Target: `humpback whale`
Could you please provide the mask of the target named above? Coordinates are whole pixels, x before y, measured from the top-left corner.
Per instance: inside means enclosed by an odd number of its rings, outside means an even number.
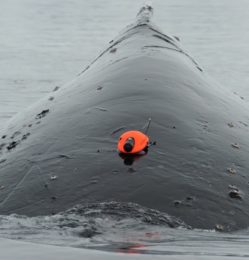
[[[151,20],[153,9],[149,6],[144,6],[138,14],[135,22],[124,29],[91,64],[70,83],[60,88],[56,87],[53,92],[11,120],[0,135],[0,214],[16,213],[31,216],[54,214],[68,209],[76,204],[108,201],[131,202],[175,216],[194,228],[212,229],[218,227],[225,231],[242,229],[249,226],[249,162],[248,158],[249,150],[248,126],[249,122],[249,108],[247,102],[210,78],[197,62],[183,49],[178,38],[164,34]],[[152,119],[148,135],[157,144],[150,147],[147,154],[134,161],[132,165],[125,165],[116,149],[119,136],[128,130],[141,130],[148,118]]]

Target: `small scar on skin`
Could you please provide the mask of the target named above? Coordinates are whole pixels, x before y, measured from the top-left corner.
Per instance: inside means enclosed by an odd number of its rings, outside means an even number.
[[[22,140],[26,140],[28,137],[29,135],[30,137],[30,133],[26,133],[28,134],[24,134],[22,137]]]
[[[44,110],[38,114],[36,115],[36,119],[40,119],[44,117],[49,113],[49,109],[45,109],[47,110]]]
[[[228,169],[227,167],[227,172],[231,174],[236,174],[236,170],[234,168],[230,167]]]
[[[115,53],[117,50],[117,48],[112,48],[110,51],[110,53]]]
[[[19,142],[14,141],[12,142],[7,146],[7,150],[11,150],[15,148],[19,143]]]
[[[112,131],[111,135],[113,135],[127,128],[124,126],[120,126],[122,127],[117,128]]]
[[[241,195],[239,191],[235,189],[231,190],[230,189],[229,194],[230,198],[235,199],[240,199],[241,200],[242,199]]]
[[[95,109],[99,110],[104,112],[108,110],[107,109],[102,107],[95,107]]]
[[[0,164],[6,162],[6,159],[2,159],[1,161],[0,159]]]
[[[59,90],[60,87],[58,86],[56,86],[53,91],[54,92],[58,90]]]
[[[238,143],[234,143],[230,145],[232,146],[232,147],[236,149],[240,149],[240,147]]]
[[[50,181],[51,179],[52,181],[58,179],[58,176],[54,175],[50,177]]]

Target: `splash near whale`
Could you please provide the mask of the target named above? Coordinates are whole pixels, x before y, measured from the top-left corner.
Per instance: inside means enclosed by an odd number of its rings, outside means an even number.
[[[198,64],[181,46],[177,38],[166,35],[151,22],[152,10],[151,6],[144,6],[139,13],[135,23],[124,29],[92,63],[69,84],[54,91],[29,109],[13,118],[0,136],[0,214],[18,213],[30,216],[47,215],[66,210],[78,204],[116,201],[122,203],[134,203],[166,213],[183,221],[192,227],[210,229],[221,227],[225,230],[234,230],[249,227],[249,204],[248,200],[249,164],[248,156],[249,148],[248,128],[249,122],[249,108],[247,103],[236,96],[223,86],[211,80]],[[156,141],[156,145],[149,148],[149,152],[128,166],[124,164],[116,149],[118,137],[126,131],[141,128],[148,118],[152,118],[149,134],[151,140]]]

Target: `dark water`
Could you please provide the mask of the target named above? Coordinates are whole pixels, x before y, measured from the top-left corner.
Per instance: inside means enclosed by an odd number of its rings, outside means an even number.
[[[36,251],[35,259],[56,259],[64,255],[68,246],[71,259],[77,259],[82,256],[92,259],[141,258],[151,257],[150,254],[161,256],[165,259],[230,259],[249,258],[249,231],[245,230],[230,234],[225,234],[211,230],[192,230],[178,220],[164,214],[132,204],[122,205],[114,202],[95,205],[82,205],[57,215],[31,218],[16,215],[0,216],[0,238],[3,238],[0,245],[0,259],[28,259]],[[98,0],[89,1],[77,0],[47,0],[38,2],[33,0],[11,0],[0,2],[0,128],[16,113],[23,110],[48,92],[70,80],[90,62],[122,28],[132,21],[143,1],[119,0],[104,1]],[[179,36],[183,45],[211,76],[235,92],[248,103],[249,97],[249,54],[248,50],[249,30],[249,2],[245,0],[211,0],[207,1],[191,0],[154,0],[153,5],[155,10],[154,22],[166,32]],[[98,253],[94,249],[114,253]],[[61,246],[60,250],[46,245]],[[21,242],[37,243],[38,245],[26,244]],[[16,244],[8,239],[21,241]]]
[[[136,204],[126,203],[109,202],[99,204],[79,205],[65,212],[52,216],[47,216],[28,218],[24,216],[13,215],[0,217],[0,228],[1,238],[9,239],[46,245],[54,245],[64,247],[72,246],[72,255],[74,251],[73,248],[82,249],[82,255],[87,255],[94,250],[98,250],[108,252],[112,255],[117,256],[120,254],[127,255],[127,259],[135,255],[149,255],[164,256],[164,260],[174,256],[174,259],[184,259],[181,257],[193,257],[190,259],[202,259],[202,257],[217,259],[226,259],[231,257],[248,258],[249,254],[248,248],[249,238],[248,231],[241,231],[237,233],[229,234],[220,233],[213,230],[192,230],[182,222],[163,213],[142,207]],[[7,252],[1,245],[0,256]],[[8,240],[4,240],[4,245],[13,243]],[[37,246],[30,244],[30,252]],[[20,250],[24,250],[23,244],[19,244]],[[98,255],[96,253],[93,259],[97,259]]]

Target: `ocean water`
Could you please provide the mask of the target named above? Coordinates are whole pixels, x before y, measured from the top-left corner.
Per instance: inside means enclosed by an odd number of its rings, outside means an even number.
[[[92,61],[118,33],[124,27],[132,22],[144,1],[120,0],[90,0],[47,0],[41,1],[27,0],[0,1],[0,129],[4,127],[8,120],[17,113],[22,111],[58,86],[70,81]],[[234,259],[249,258],[249,230],[244,230],[231,234],[226,234],[211,230],[191,230],[180,223],[177,228],[169,228],[175,223],[159,213],[132,205],[128,205],[132,210],[127,214],[120,214],[122,208],[99,204],[84,215],[74,210],[52,216],[29,218],[17,215],[0,216],[0,259],[79,259],[79,257],[86,259],[143,259],[155,257],[165,259]],[[211,0],[207,1],[193,0],[153,0],[152,4],[154,8],[154,22],[165,32],[179,37],[183,46],[202,66],[208,74],[248,102],[249,98],[249,4],[248,0]]]
[[[76,259],[80,256],[86,259],[119,259],[121,255],[125,259],[145,259],[153,257],[165,259],[249,259],[249,231],[247,230],[236,232],[231,234],[218,232],[211,230],[192,230],[180,222],[177,221],[166,214],[151,210],[132,203],[124,204],[113,202],[96,204],[89,206],[77,206],[65,212],[51,216],[32,217],[32,218],[18,215],[0,216],[0,259],[58,259]],[[64,253],[66,248],[68,258],[59,258],[65,257]]]

